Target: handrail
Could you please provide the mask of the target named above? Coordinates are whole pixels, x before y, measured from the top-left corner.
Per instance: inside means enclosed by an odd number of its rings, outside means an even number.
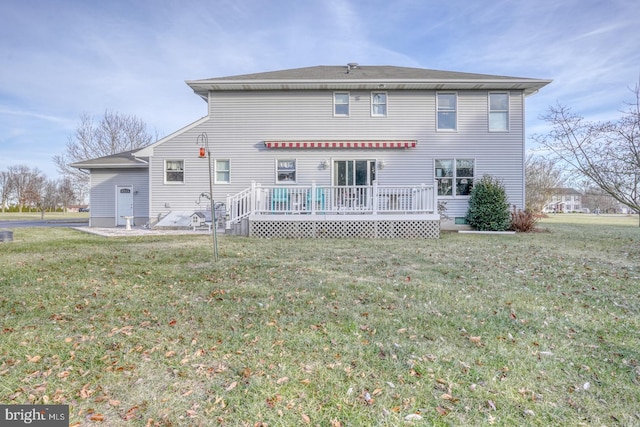
[[[314,183],[310,186],[265,186],[252,182],[251,187],[227,198],[228,219],[227,226],[251,215],[296,214],[388,214],[393,213],[400,214],[437,213],[437,199],[436,186],[423,184],[407,186],[398,185],[390,186],[380,186],[375,182],[369,186],[318,186]]]

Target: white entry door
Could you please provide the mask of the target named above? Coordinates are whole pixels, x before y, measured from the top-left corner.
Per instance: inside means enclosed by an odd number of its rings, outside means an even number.
[[[126,224],[125,216],[133,216],[133,190],[132,186],[116,186],[116,225],[118,226]]]

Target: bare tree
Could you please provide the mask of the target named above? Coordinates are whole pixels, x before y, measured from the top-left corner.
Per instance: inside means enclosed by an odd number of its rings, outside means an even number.
[[[156,138],[147,132],[146,124],[136,116],[123,114],[107,110],[101,120],[97,124],[92,117],[86,113],[82,114],[77,128],[74,134],[69,136],[64,153],[53,157],[53,161],[61,175],[72,180],[76,194],[80,196],[85,196],[88,186],[89,178],[86,172],[73,168],[69,165],[74,163],[97,158],[136,149],[150,144]]]
[[[591,122],[571,112],[569,108],[558,104],[549,108],[547,114],[541,117],[553,127],[547,135],[534,135],[534,140],[551,151],[557,159],[567,163],[574,171],[587,177],[598,187],[622,204],[634,211],[640,213],[640,81],[632,91],[635,96],[635,101],[629,104],[627,109],[622,112],[622,117],[615,121],[601,122]]]
[[[557,161],[533,154],[529,154],[525,160],[525,174],[526,208],[534,213],[540,213],[551,200],[553,196],[554,189],[561,186],[563,170],[560,167]]]
[[[66,212],[69,205],[74,202],[77,198],[74,189],[72,180],[68,177],[64,177],[56,183],[56,192],[58,196],[59,202],[61,203],[64,210]]]
[[[1,210],[4,214],[6,208],[7,208],[8,204],[12,191],[11,174],[7,171],[0,171],[0,202]]]
[[[11,190],[20,211],[26,206],[30,206],[32,199],[31,187],[34,173],[27,165],[12,165],[8,167],[9,179],[11,183]],[[36,174],[40,172],[36,170]]]

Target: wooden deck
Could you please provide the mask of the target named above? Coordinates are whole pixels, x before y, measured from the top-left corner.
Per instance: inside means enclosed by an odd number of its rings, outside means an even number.
[[[297,238],[439,238],[440,217],[437,211],[437,199],[434,185],[400,186],[379,186],[375,183],[370,186],[262,186],[254,183],[251,188],[227,199],[227,228],[233,234],[270,238],[282,237]]]

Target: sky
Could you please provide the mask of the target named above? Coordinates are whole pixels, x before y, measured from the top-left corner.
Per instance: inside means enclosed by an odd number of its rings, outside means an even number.
[[[630,89],[640,80],[640,6],[636,0],[390,0],[211,0],[207,1],[131,0],[88,1],[80,0],[5,0],[0,5],[0,172],[15,164],[40,169],[49,179],[59,178],[52,156],[62,154],[84,113],[99,121],[107,110],[139,117],[152,135],[165,136],[206,115],[206,103],[192,92],[184,81],[320,65],[345,65],[353,61],[362,65],[387,65],[554,80],[527,101],[527,147],[534,150],[531,134],[549,130],[540,117],[548,107],[559,103],[590,120],[615,120],[632,98]]]

